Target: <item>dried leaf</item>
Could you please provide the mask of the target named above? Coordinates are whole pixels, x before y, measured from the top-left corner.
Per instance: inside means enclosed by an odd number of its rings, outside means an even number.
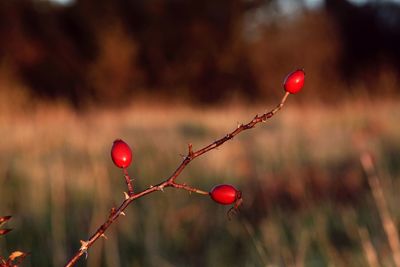
[[[17,259],[18,258],[22,257],[23,258],[27,256],[27,253],[24,253],[20,251],[15,251],[11,253],[9,257],[9,260],[13,261]]]
[[[11,231],[13,229],[0,229],[0,236],[3,235],[4,235]]]
[[[4,224],[6,222],[11,219],[11,216],[2,216],[4,217],[0,217],[0,226]]]

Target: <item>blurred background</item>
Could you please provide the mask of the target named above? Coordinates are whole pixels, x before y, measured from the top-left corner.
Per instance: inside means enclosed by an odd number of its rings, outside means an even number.
[[[400,251],[389,244],[397,239],[396,230],[388,236],[381,218],[382,208],[370,189],[382,190],[391,221],[397,229],[400,221],[400,125],[400,1],[292,0],[229,0],[211,1],[155,0],[145,1],[117,0],[16,0],[0,2],[0,216],[12,215],[13,219],[6,225],[14,231],[0,238],[0,255],[4,256],[17,249],[31,253],[22,266],[63,266],[67,260],[107,217],[111,208],[120,205],[126,190],[122,172],[111,163],[110,150],[114,139],[121,138],[128,142],[134,151],[134,163],[128,170],[135,179],[136,190],[142,190],[167,178],[180,162],[189,142],[198,150],[255,116],[274,107],[283,95],[282,82],[288,72],[303,67],[306,72],[305,88],[300,94],[290,97],[284,109],[268,122],[240,135],[220,148],[192,162],[178,180],[207,191],[218,183],[231,183],[243,191],[244,202],[240,214],[229,221],[225,215],[229,207],[219,206],[206,197],[170,189],[141,198],[126,209],[126,215],[110,228],[106,240],[100,239],[76,266],[394,266]],[[359,159],[366,150],[372,153],[380,183],[377,188],[371,188]]]

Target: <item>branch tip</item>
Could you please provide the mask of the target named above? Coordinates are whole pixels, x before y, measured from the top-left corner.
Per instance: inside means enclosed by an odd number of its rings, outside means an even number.
[[[194,153],[193,150],[193,146],[190,142],[188,145],[188,153],[189,157],[192,157]]]

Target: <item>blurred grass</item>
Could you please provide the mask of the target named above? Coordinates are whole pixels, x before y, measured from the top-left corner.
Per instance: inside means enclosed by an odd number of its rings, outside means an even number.
[[[367,99],[327,106],[317,102],[306,105],[296,104],[296,98],[290,98],[286,107],[268,122],[240,135],[228,143],[191,163],[178,180],[206,190],[218,183],[236,184],[244,194],[244,205],[239,216],[231,221],[226,218],[227,207],[218,206],[207,198],[169,189],[140,199],[127,209],[127,215],[109,229],[107,241],[99,240],[90,252],[87,261],[81,260],[77,266],[367,266],[367,261],[358,232],[360,227],[367,229],[381,266],[393,266],[390,250],[372,197],[359,162],[360,151],[370,150],[375,154],[390,210],[397,224],[400,218],[399,200],[400,150],[399,102],[395,100],[375,101]],[[0,215],[14,215],[9,225],[15,230],[0,240],[0,256],[16,249],[32,252],[23,266],[62,266],[79,246],[79,240],[87,238],[106,218],[110,209],[122,201],[125,188],[122,172],[112,165],[109,154],[113,139],[122,138],[130,144],[134,152],[134,164],[129,170],[138,191],[167,178],[180,162],[189,142],[193,144],[195,149],[208,144],[267,108],[228,104],[222,107],[204,109],[154,103],[137,103],[133,106],[116,110],[91,110],[78,114],[62,104],[41,105],[25,111],[0,113]]]

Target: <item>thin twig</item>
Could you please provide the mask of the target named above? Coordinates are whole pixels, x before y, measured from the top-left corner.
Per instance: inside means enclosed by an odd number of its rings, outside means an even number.
[[[194,152],[192,144],[188,144],[188,153],[178,167],[172,174],[170,177],[157,185],[151,186],[145,190],[135,194],[133,191],[133,186],[130,187],[131,184],[129,176],[125,176],[127,183],[129,194],[117,209],[113,208],[108,218],[87,241],[81,241],[81,247],[72,257],[64,267],[69,267],[74,266],[77,261],[84,255],[87,255],[88,249],[102,236],[103,236],[108,227],[115,222],[120,215],[125,215],[124,211],[129,204],[135,200],[151,193],[158,191],[162,191],[167,187],[171,187],[188,191],[204,195],[208,195],[209,193],[193,187],[183,184],[176,183],[175,181],[185,168],[191,161],[207,152],[220,146],[229,140],[230,140],[243,131],[254,128],[256,124],[263,122],[275,115],[283,106],[289,94],[290,93],[286,92],[280,103],[272,110],[261,115],[256,115],[248,124],[240,124],[236,129],[210,144]]]
[[[246,232],[249,236],[250,237],[253,244],[256,249],[258,255],[263,266],[267,267],[269,261],[267,255],[266,250],[263,246],[261,242],[256,237],[256,233],[255,235],[254,229],[249,222],[245,219],[241,220],[243,226]]]
[[[389,209],[387,203],[385,199],[383,190],[376,172],[373,160],[371,154],[367,153],[363,153],[360,158],[361,163],[365,172],[366,172],[368,182],[372,192],[373,197],[377,206],[381,221],[389,243],[391,249],[394,262],[397,267],[400,267],[400,245],[398,233],[397,229],[393,220],[390,214]]]
[[[358,230],[365,256],[370,267],[380,267],[376,251],[372,244],[368,230],[364,227],[359,227]]]
[[[124,176],[128,189],[129,195],[135,194],[134,193],[134,189],[132,183],[132,179],[130,177],[126,168],[123,168]]]

